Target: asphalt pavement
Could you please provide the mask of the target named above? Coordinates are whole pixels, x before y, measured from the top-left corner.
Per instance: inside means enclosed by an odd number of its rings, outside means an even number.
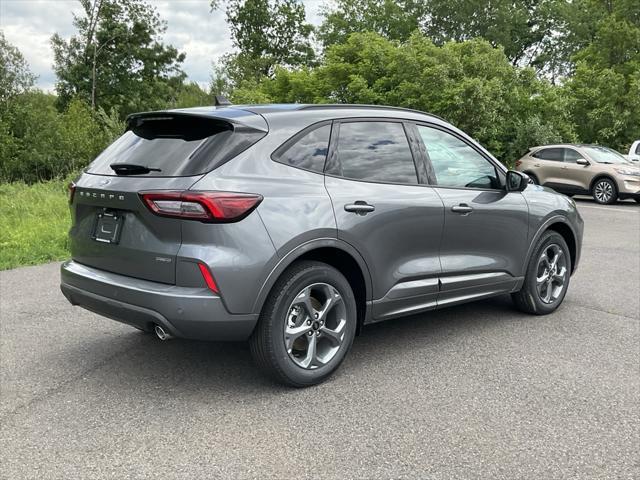
[[[69,305],[58,290],[58,263],[0,272],[0,479],[140,478],[209,478],[348,479],[352,478],[621,479],[640,479],[640,205],[627,202],[604,207],[587,200],[578,200],[586,225],[582,260],[562,307],[552,315],[537,318],[515,312],[507,296],[366,327],[335,377],[320,386],[296,391],[273,384],[253,367],[247,345],[180,341],[162,342],[151,336]]]

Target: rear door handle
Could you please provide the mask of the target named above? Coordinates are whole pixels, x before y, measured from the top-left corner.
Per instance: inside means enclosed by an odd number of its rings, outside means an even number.
[[[348,212],[352,212],[360,215],[364,215],[375,210],[375,206],[367,203],[363,201],[357,201],[352,204],[348,204],[344,206],[344,210]]]
[[[452,207],[451,210],[456,213],[460,213],[461,214],[466,215],[472,212],[473,208],[468,205],[463,203]]]

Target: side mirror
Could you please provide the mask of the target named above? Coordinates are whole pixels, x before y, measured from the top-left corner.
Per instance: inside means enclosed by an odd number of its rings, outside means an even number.
[[[586,166],[590,165],[590,162],[583,158],[580,158],[576,160],[576,164]]]
[[[525,174],[517,171],[509,170],[506,175],[506,188],[507,192],[519,192],[524,191],[527,187],[530,181],[529,177]]]

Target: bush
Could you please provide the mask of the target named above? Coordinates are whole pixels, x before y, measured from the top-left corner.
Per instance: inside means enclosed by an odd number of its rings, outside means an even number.
[[[64,112],[60,113],[55,108],[56,97],[39,91],[32,91],[15,96],[8,104],[0,121],[0,181],[8,182],[19,181],[30,183],[64,177],[85,166],[118,135],[123,132],[123,124],[103,112],[94,114],[84,102],[77,99],[72,101]]]

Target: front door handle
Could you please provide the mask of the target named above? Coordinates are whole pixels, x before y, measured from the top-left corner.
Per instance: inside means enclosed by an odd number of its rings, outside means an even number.
[[[364,215],[375,210],[375,206],[369,204],[364,201],[357,201],[352,204],[348,204],[344,206],[344,210],[348,212],[352,212],[360,215]]]
[[[464,203],[458,205],[456,205],[451,208],[451,211],[465,215],[470,214],[473,210],[473,208],[468,205]]]

